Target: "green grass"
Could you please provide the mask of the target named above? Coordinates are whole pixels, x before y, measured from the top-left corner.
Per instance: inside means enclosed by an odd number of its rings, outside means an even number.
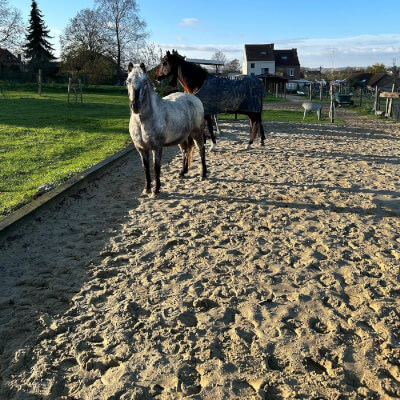
[[[280,97],[276,97],[275,95],[268,93],[268,95],[267,93],[263,99],[264,104],[265,103],[272,102],[283,102],[288,101],[284,99],[286,98]]]
[[[280,110],[264,110],[262,114],[262,121],[285,122],[293,122],[316,123],[330,123],[330,118],[323,116],[319,122],[318,120],[316,112],[308,113],[303,121],[304,111]],[[220,114],[219,118],[223,120],[230,120],[235,118],[235,114]],[[240,120],[245,120],[249,118],[246,115],[238,114],[237,118]],[[336,118],[334,123],[340,122]]]
[[[32,200],[34,194],[39,186],[43,183],[59,184],[75,174],[92,166],[126,146],[130,141],[128,128],[129,120],[129,113],[126,89],[115,87],[94,87],[86,90],[83,96],[83,104],[73,102],[68,105],[66,87],[44,87],[41,97],[37,95],[37,88],[33,85],[16,85],[0,93],[0,219]]]

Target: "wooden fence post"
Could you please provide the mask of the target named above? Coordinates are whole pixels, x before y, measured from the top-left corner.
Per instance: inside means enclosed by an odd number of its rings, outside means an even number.
[[[387,117],[391,117],[392,112],[393,98],[390,98],[388,108]],[[392,88],[392,94],[395,90],[395,83],[393,83]]]
[[[78,82],[80,94],[81,104],[83,103],[82,88],[81,81],[82,80],[78,79]]]
[[[379,112],[379,93],[377,85],[375,88],[375,99],[374,106],[375,116],[377,113],[378,110]]]
[[[335,113],[335,108],[333,94],[333,86],[331,83],[330,88],[330,110],[329,112],[331,123],[334,123]]]
[[[73,78],[69,77],[68,90],[68,104],[70,101],[70,95],[71,85],[72,79]]]

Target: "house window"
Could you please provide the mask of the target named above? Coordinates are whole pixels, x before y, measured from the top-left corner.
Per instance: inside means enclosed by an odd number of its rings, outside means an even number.
[[[268,74],[269,72],[269,68],[261,68],[261,74]]]
[[[282,56],[281,59],[283,60],[287,60],[287,56]]]
[[[294,76],[294,69],[292,68],[288,68],[287,71],[287,75],[292,76]]]
[[[250,66],[250,68],[255,68],[255,63],[251,63]]]
[[[251,75],[252,76],[256,75],[252,72]]]

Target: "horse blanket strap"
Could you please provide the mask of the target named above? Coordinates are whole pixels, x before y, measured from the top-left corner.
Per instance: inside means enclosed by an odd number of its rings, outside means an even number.
[[[202,102],[204,107],[205,115],[213,114],[226,113],[262,112],[262,99],[265,95],[264,87],[262,83],[258,78],[251,76],[246,76],[233,80],[222,77],[217,77],[209,74],[201,87],[195,94]]]

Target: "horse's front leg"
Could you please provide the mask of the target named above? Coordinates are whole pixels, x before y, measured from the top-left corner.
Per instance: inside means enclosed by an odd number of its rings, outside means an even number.
[[[162,155],[163,148],[161,146],[160,148],[154,149],[153,152],[153,159],[155,178],[156,183],[155,188],[153,194],[154,195],[158,194],[160,191],[161,182],[160,184],[161,163]]]
[[[149,151],[147,150],[138,150],[142,160],[142,165],[144,170],[145,178],[145,186],[143,190],[142,194],[146,194],[150,193],[151,189],[151,183],[150,166]]]

